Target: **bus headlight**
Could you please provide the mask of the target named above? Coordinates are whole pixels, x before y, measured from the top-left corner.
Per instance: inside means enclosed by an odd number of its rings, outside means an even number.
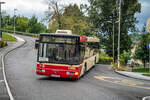
[[[70,72],[66,72],[67,75],[71,73]]]
[[[75,75],[78,75],[80,73],[76,72],[75,71]]]
[[[42,72],[45,72],[45,70],[42,70]]]

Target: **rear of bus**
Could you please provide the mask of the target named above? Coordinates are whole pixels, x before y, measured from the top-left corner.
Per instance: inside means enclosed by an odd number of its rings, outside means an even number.
[[[70,78],[74,78],[78,79],[81,75],[82,65],[81,65],[83,61],[83,57],[81,57],[80,52],[80,36],[78,35],[59,34],[48,34],[44,33],[46,34],[40,34],[38,51],[37,60],[37,64],[36,73],[39,75],[44,75],[52,77],[59,77]]]

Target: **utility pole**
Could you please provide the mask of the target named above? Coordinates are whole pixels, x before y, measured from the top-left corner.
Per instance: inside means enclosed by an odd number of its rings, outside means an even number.
[[[5,2],[0,2],[0,41],[2,38],[2,34],[1,23],[2,21],[1,22],[2,17],[1,10],[1,4],[5,4]]]
[[[149,75],[150,73],[150,47],[149,49]]]
[[[119,20],[118,33],[118,69],[120,66],[120,25],[121,13],[121,4],[122,0],[119,0]]]
[[[15,11],[16,13],[17,9],[14,9],[14,35],[15,33],[15,25],[16,27],[15,23],[16,25],[15,19],[16,21],[15,15]]]
[[[113,13],[113,16],[112,21],[107,21],[107,22],[112,24],[112,36],[113,44],[111,45],[113,45],[112,49],[113,47],[113,53],[112,51],[113,59],[113,65],[115,62],[115,56],[114,52],[115,54],[114,49],[114,30],[115,26],[113,25],[117,22],[114,21],[114,9],[112,13]]]
[[[115,57],[114,59],[115,55],[114,52],[115,54],[114,49],[114,9],[113,12],[113,65],[115,62]]]

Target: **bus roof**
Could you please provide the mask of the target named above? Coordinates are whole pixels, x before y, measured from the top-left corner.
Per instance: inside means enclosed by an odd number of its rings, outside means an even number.
[[[40,33],[40,36],[48,36],[61,37],[76,37],[80,38],[80,35],[68,34],[61,34],[49,33]]]
[[[72,37],[76,38],[74,37],[79,38],[80,38],[80,41],[83,42],[100,42],[99,38],[95,37],[82,36],[73,34],[62,34],[48,33],[40,33],[40,36],[48,36],[61,37],[67,37],[74,38]]]
[[[87,37],[87,42],[100,42],[99,38],[95,37]]]
[[[70,30],[56,30],[56,34],[72,34],[72,31]]]

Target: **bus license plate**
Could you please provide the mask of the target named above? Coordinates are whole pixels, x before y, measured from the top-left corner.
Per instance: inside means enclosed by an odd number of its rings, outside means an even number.
[[[60,75],[57,75],[51,74],[51,77],[60,77]]]

